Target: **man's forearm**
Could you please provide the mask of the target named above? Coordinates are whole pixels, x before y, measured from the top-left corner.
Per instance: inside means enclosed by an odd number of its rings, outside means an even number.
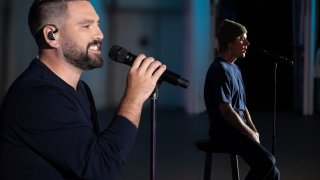
[[[247,122],[247,124],[253,131],[258,132],[253,122],[250,114],[248,109],[246,107],[244,114],[246,118]]]
[[[222,115],[223,117],[227,122],[235,127],[244,133],[250,135],[250,136],[254,133],[252,129],[249,126],[244,123],[238,113],[234,111],[232,107],[231,106],[227,108],[226,108],[222,111]]]
[[[130,121],[138,128],[140,120],[142,109],[144,102],[136,101],[131,98],[127,96],[124,96],[117,110],[117,114],[127,118]]]

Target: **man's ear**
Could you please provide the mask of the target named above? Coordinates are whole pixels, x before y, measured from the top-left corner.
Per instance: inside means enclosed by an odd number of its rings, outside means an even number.
[[[58,47],[58,43],[57,40],[58,38],[56,32],[57,34],[58,30],[55,26],[52,26],[48,25],[43,28],[43,36],[45,41],[49,46],[54,47]]]

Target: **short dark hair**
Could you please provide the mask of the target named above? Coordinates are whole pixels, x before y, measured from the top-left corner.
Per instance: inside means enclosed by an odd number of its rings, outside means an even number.
[[[29,10],[28,21],[29,29],[32,34],[36,39],[37,41],[37,34],[41,31],[43,27],[49,24],[57,24],[57,22],[62,21],[68,16],[67,12],[68,8],[67,3],[73,1],[90,1],[88,0],[34,0],[34,1]]]

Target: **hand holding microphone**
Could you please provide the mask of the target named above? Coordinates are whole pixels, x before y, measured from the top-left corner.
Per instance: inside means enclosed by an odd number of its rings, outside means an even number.
[[[157,61],[152,57],[147,57],[141,54],[136,57],[134,62],[133,62],[127,77],[127,83],[126,90],[119,106],[117,110],[117,114],[121,116],[125,117],[130,121],[137,127],[139,126],[140,118],[143,105],[145,101],[149,98],[151,94],[154,90],[158,80],[163,73],[166,69],[166,66],[161,63],[162,62]]]
[[[109,57],[114,61],[132,66],[129,72],[127,82],[127,86],[125,94],[118,108],[117,114],[125,117],[131,121],[134,125],[138,126],[140,119],[142,107],[146,99],[150,96],[159,80],[163,81],[186,88],[188,87],[189,82],[178,75],[177,74],[167,70],[165,65],[151,57],[146,57],[145,55],[141,54],[137,56],[129,52],[125,49],[121,47],[113,45],[109,52]]]
[[[166,66],[161,63],[161,62],[156,60],[152,57],[146,57],[145,55],[141,54],[137,56],[137,57],[133,63],[128,75],[127,86],[127,91],[132,93],[131,94],[133,95],[132,99],[136,99],[140,98],[142,99],[138,101],[145,101],[150,96],[154,89],[160,77],[166,69]]]
[[[113,46],[112,46],[109,52],[109,57],[113,60],[120,63],[126,64],[131,66],[137,57],[137,56],[129,52],[124,48],[116,45],[115,45]],[[184,87],[182,88],[187,88],[189,84],[188,80],[185,79],[180,77],[179,75],[168,70],[166,70],[162,75],[160,78],[161,82],[162,80],[174,85]]]

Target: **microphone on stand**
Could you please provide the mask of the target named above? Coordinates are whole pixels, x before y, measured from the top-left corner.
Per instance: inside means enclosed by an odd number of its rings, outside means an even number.
[[[124,48],[116,45],[113,45],[110,50],[109,53],[109,57],[116,62],[126,64],[130,66],[132,65],[137,56],[131,53]],[[161,75],[160,79],[174,85],[184,87],[182,88],[187,88],[189,84],[189,81],[183,78],[182,78],[177,74],[168,70],[167,70]]]
[[[294,64],[292,60],[290,60],[286,57],[278,55],[271,53],[264,49],[258,49],[257,52],[262,55],[266,57],[266,58],[270,58],[274,63],[280,63],[292,65]]]

